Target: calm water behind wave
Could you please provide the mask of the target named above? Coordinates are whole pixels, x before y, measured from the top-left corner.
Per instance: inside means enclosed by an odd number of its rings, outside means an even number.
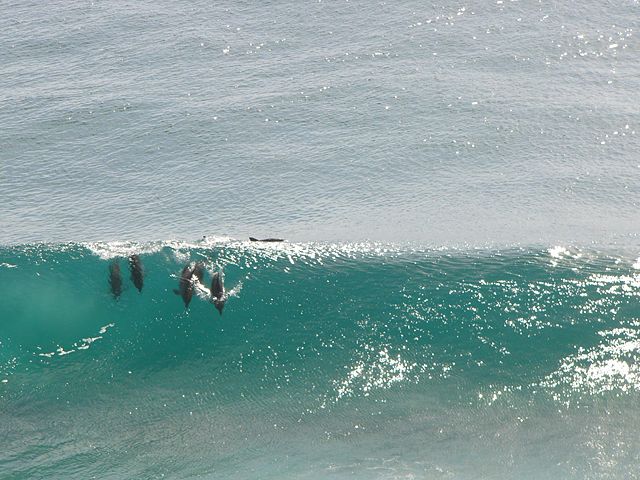
[[[325,2],[220,2],[59,2],[4,2],[0,8],[0,198],[0,243],[80,240],[196,238],[203,234],[277,235],[300,240],[357,240],[414,241],[439,244],[625,240],[638,229],[640,115],[638,111],[640,69],[637,37],[639,4],[635,1],[603,2]]]

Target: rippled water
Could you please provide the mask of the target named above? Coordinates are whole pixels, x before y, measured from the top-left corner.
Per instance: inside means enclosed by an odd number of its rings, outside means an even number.
[[[0,478],[241,478],[447,478],[639,478],[640,294],[638,231],[640,224],[639,1],[533,2],[504,0],[425,3],[416,1],[194,2],[0,2]],[[183,266],[202,260],[209,271],[187,310],[175,293]],[[223,269],[229,296],[222,317],[209,301],[211,273]],[[130,282],[126,257],[138,253],[146,271],[141,294]],[[109,289],[109,267],[116,260],[122,268],[123,292],[116,301]],[[262,244],[239,241],[248,237],[284,237],[292,243]]]
[[[298,4],[290,2],[95,2],[3,3],[0,18],[0,99],[0,194],[5,203],[0,216],[0,242],[197,238],[204,234],[253,235],[275,235],[297,240],[410,240],[437,245],[456,243],[485,244],[625,241],[639,227],[639,67],[637,1],[593,2],[457,2],[453,3],[327,1]]]

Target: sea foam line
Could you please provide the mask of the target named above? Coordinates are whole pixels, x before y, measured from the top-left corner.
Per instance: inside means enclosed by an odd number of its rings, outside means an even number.
[[[64,356],[75,352],[81,350],[85,350],[89,348],[91,344],[92,344],[98,340],[102,339],[107,330],[115,325],[113,322],[104,326],[99,329],[99,335],[95,337],[90,337],[84,338],[77,342],[75,342],[69,350],[65,350],[64,347],[60,346],[55,350],[51,352],[38,353],[38,356],[43,357],[50,358],[56,355],[60,356]]]

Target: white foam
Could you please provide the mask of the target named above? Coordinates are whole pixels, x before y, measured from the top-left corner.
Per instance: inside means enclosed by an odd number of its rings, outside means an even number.
[[[65,356],[80,350],[85,350],[89,348],[91,344],[103,338],[102,335],[106,333],[108,329],[115,325],[111,323],[100,328],[98,336],[94,337],[90,337],[84,338],[77,342],[72,345],[73,348],[66,350],[60,345],[55,351],[42,353],[38,353],[38,356],[43,357],[50,358],[56,355],[61,356]],[[36,347],[39,349],[41,347]]]
[[[551,257],[561,259],[563,255],[569,255],[569,249],[568,251],[565,247],[559,246],[555,246],[547,250]]]
[[[226,291],[225,294],[225,299],[232,296],[234,297],[238,297],[241,290],[243,286],[243,283],[241,279],[232,289]]]
[[[204,300],[209,300],[211,297],[211,293],[209,289],[204,285],[203,285],[197,278],[192,281],[196,295],[201,299]]]
[[[88,249],[94,254],[104,260],[107,260],[119,257],[128,257],[134,254],[145,254],[159,252],[163,246],[161,243],[150,243],[142,244],[134,242],[117,242],[105,242],[83,243],[82,245]]]
[[[101,335],[106,333],[108,329],[114,326],[116,324],[110,323],[100,328],[99,333]]]

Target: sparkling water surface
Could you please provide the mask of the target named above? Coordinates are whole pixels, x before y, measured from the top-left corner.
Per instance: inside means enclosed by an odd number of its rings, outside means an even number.
[[[0,3],[0,478],[282,479],[473,479],[640,478],[640,245],[640,112],[639,1],[379,1],[151,2],[61,1]],[[208,274],[223,269],[229,296],[222,317],[208,301],[208,284],[199,289],[188,310],[173,292],[185,264],[204,261]],[[136,252],[146,270],[142,294],[130,283],[125,258]],[[117,301],[108,289],[109,264],[120,261],[124,289]],[[240,240],[250,236],[287,238],[284,244],[257,244]]]
[[[265,244],[221,242],[23,246],[0,249],[0,424],[2,478],[242,478],[372,479],[430,478],[635,478],[639,472],[640,328],[640,260],[632,257],[575,249],[493,251],[413,250],[370,244]],[[227,288],[233,291],[221,316],[202,294],[195,296],[188,311],[174,293],[180,270],[187,261],[203,260],[209,272],[224,267]],[[141,294],[125,275],[122,295],[115,301],[108,288],[108,263],[137,251],[147,271]]]

